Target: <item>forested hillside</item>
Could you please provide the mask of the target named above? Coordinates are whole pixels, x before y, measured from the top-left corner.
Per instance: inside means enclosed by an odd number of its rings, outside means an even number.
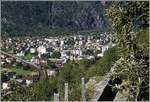
[[[5,2],[3,1],[1,5],[2,11],[2,34],[16,35],[25,34],[31,35],[38,34],[46,34],[50,35],[56,31],[57,29],[57,32],[68,32],[84,30],[93,30],[98,29],[104,31],[109,30],[107,29],[111,26],[106,15],[105,14],[105,9],[108,8],[111,3],[112,2],[103,2],[99,1],[95,2],[85,2],[81,1],[65,2],[56,1],[50,2],[51,1],[43,2],[30,2],[26,1],[14,2],[16,1]]]

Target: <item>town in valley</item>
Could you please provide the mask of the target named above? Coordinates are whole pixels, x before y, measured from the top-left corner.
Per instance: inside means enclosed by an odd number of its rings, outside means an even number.
[[[23,58],[23,59],[27,61],[35,64],[42,67],[46,67],[48,76],[55,76],[56,73],[59,72],[59,69],[62,68],[65,63],[70,60],[72,61],[75,60],[90,59],[94,59],[103,57],[104,52],[109,48],[113,47],[116,45],[112,43],[114,36],[113,38],[114,35],[105,32],[104,34],[101,34],[93,36],[89,35],[89,36],[80,35],[76,35],[59,37],[28,37],[20,38],[16,37],[10,38],[6,38],[2,40],[2,47],[3,51],[6,51],[17,57]],[[2,53],[1,58],[2,71],[6,72],[5,73],[5,78],[6,79],[2,80],[2,88],[3,90],[11,88],[9,86],[9,82],[13,79],[14,79],[19,83],[24,85],[28,85],[34,83],[38,81],[38,72],[37,72],[31,68],[25,63],[19,60],[9,57]],[[25,70],[30,70],[28,74],[20,74],[18,71],[16,72],[9,67],[17,68],[18,66],[22,66],[26,68],[19,67],[18,69]]]
[[[149,4],[148,0],[140,1],[107,1],[103,0],[97,1],[51,1],[9,1],[1,0],[1,19],[0,54],[1,80],[1,101],[65,101],[90,101],[94,102],[101,101],[149,101]]]

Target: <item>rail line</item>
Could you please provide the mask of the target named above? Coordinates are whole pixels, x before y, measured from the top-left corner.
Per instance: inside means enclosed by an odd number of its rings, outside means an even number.
[[[39,66],[35,64],[22,59],[17,57],[18,56],[13,55],[3,51],[0,51],[2,52],[0,53],[13,58],[19,60],[24,63],[28,65],[29,65],[30,68],[35,68],[39,73],[39,80],[43,80],[47,78],[47,73],[45,69],[40,66]]]

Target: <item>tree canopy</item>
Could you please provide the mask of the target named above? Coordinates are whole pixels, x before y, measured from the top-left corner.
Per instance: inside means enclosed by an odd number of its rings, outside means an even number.
[[[122,91],[124,90],[128,90],[129,94],[128,95],[128,100],[148,100],[148,94],[146,90],[147,89],[148,91],[148,66],[149,56],[145,54],[149,51],[148,44],[148,32],[147,28],[149,27],[149,2],[147,1],[138,1],[134,2],[128,1],[130,2],[118,2],[109,8],[107,11],[108,16],[111,18],[113,28],[117,34],[116,40],[117,46],[121,48],[123,52],[121,56],[122,56],[122,58],[117,64],[116,62],[116,67],[115,71],[114,78],[118,77],[122,79],[123,83],[117,87],[118,89]],[[145,43],[141,42],[141,40],[145,40]],[[141,96],[144,94],[145,92],[145,96]]]

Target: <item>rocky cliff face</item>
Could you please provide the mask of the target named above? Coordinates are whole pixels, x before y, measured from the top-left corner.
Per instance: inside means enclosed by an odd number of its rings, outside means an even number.
[[[109,23],[107,18],[105,15],[105,9],[109,6],[110,2],[99,2],[101,1],[93,2],[74,1],[68,2],[64,1],[62,2],[58,1],[52,2],[48,1],[40,2],[25,1],[20,2],[10,1],[5,2],[3,1],[1,5],[2,5],[2,32],[8,32],[6,33],[13,32],[26,32],[26,33],[35,31],[51,29],[56,29],[63,28],[69,30],[81,30],[100,29],[106,29],[109,27]]]

